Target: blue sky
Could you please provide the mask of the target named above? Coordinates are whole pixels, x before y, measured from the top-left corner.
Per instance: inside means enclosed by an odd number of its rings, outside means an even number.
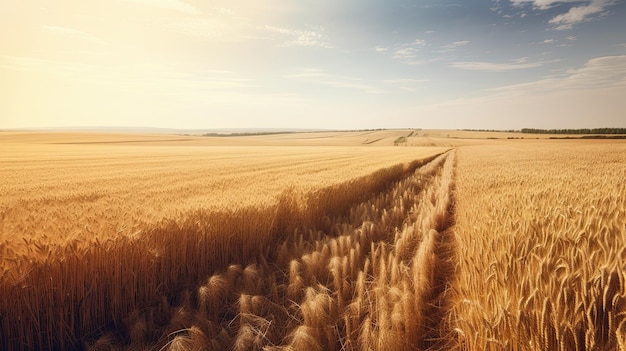
[[[0,45],[0,128],[72,126],[137,126],[183,128],[329,128],[350,129],[373,128],[485,128],[489,129],[626,127],[626,5],[623,1],[599,0],[400,1],[348,0],[289,1],[161,0],[66,0],[53,3],[44,0],[0,1],[0,29],[4,35]]]

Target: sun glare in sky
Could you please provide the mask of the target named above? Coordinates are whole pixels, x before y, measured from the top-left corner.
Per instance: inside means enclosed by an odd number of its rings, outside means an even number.
[[[189,0],[77,0],[47,1],[25,0],[0,2],[0,128],[92,126],[136,126],[174,128],[319,128],[348,129],[405,127],[416,128],[481,128],[488,129],[622,127],[626,125],[626,3],[615,0],[380,1],[376,0],[261,1]]]

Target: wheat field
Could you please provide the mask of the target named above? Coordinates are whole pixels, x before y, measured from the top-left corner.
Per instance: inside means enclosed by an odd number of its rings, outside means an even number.
[[[323,138],[313,134],[283,142],[284,136],[237,138],[204,138],[180,136],[66,133],[3,133],[0,142],[1,182],[0,243],[4,243],[2,268],[8,260],[24,254],[34,259],[32,241],[50,245],[89,244],[96,238],[101,241],[120,236],[131,236],[165,218],[176,218],[197,210],[222,210],[270,205],[286,188],[302,193],[337,184],[401,163],[405,163],[443,151],[446,147],[413,149],[394,148],[391,142],[388,147],[363,147],[359,144],[368,140],[366,133],[352,133],[339,137],[328,135]],[[385,138],[388,133],[376,133],[376,139]],[[339,140],[320,144],[321,139]]]
[[[455,230],[460,252],[458,279],[459,302],[455,305],[452,317],[456,324],[456,338],[463,350],[626,350],[626,344],[626,180],[626,143],[598,141],[545,141],[469,147],[459,150],[459,169],[457,181],[457,224]]]
[[[626,350],[626,291],[624,269],[626,250],[626,142],[606,140],[507,140],[508,134],[488,134],[448,131],[395,130],[391,131],[328,132],[226,137],[212,136],[57,133],[0,133],[0,219],[0,349],[15,350],[593,350]]]

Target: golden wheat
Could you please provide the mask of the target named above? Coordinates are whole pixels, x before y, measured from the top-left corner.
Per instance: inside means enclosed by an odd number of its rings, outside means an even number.
[[[609,350],[617,348],[621,339],[619,326],[624,319],[626,290],[624,284],[624,249],[626,245],[626,192],[624,178],[626,171],[626,144],[619,142],[603,142],[560,141],[552,142],[501,143],[491,146],[468,147],[460,149],[456,232],[460,249],[465,255],[460,261],[459,292],[464,301],[455,305],[456,328],[462,349],[468,350],[514,348],[520,350],[577,350],[588,349]]]
[[[46,258],[36,260],[33,252],[15,259],[14,267],[2,276],[2,310],[8,322],[2,324],[3,342],[21,348],[69,349],[85,341],[85,346],[109,344],[106,334],[99,336],[95,331],[106,329],[125,330],[113,345],[146,346],[150,343],[184,345],[188,340],[181,334],[172,339],[169,334],[197,325],[210,340],[210,345],[231,345],[245,339],[228,321],[244,316],[234,308],[239,297],[246,294],[271,298],[273,304],[290,307],[272,316],[258,316],[276,327],[280,325],[286,332],[269,334],[259,327],[252,329],[272,336],[271,343],[276,344],[287,338],[287,332],[298,324],[303,315],[291,306],[301,306],[308,301],[291,301],[286,298],[287,284],[280,278],[286,271],[269,266],[268,262],[290,261],[297,257],[302,267],[302,286],[320,284],[326,289],[332,273],[327,270],[332,248],[343,257],[354,249],[352,241],[346,237],[331,244],[331,231],[338,233],[358,226],[340,224],[345,216],[354,216],[351,207],[388,188],[390,184],[407,176],[425,162],[418,162],[381,169],[365,177],[355,177],[352,172],[346,182],[316,189],[303,196],[302,190],[285,192],[274,205],[233,207],[220,211],[196,209],[179,218],[170,218],[142,230],[141,235],[128,236],[120,232],[114,237],[84,233],[85,238],[70,241],[61,246],[53,241],[43,243],[36,237],[23,240],[29,249],[33,244],[39,251],[48,251]],[[146,156],[145,150],[116,144],[106,162],[132,162]],[[278,257],[270,251],[273,245],[294,246],[302,255]],[[327,301],[327,313],[335,321],[343,304]],[[158,156],[160,161],[171,161],[182,154],[175,148],[168,148],[165,152],[170,159]],[[333,344],[333,327],[324,326],[322,332],[328,345]],[[311,155],[304,170],[320,166],[320,161]],[[93,209],[81,208],[90,216],[76,221],[93,222]],[[385,233],[390,224],[384,223],[374,232]],[[341,283],[344,295],[349,296],[350,284]],[[321,251],[311,252],[307,242],[313,242]],[[283,159],[292,164],[295,156],[288,152]],[[325,157],[337,151],[328,149],[318,155]],[[340,274],[359,269],[341,267]],[[291,233],[302,233],[299,240],[293,241]],[[90,151],[103,151],[97,142]],[[18,222],[21,218],[8,213],[8,218]],[[349,155],[358,163],[366,159]],[[277,163],[263,170],[281,168]],[[376,209],[374,203],[356,208],[370,207]],[[217,274],[221,268],[226,270],[225,275]],[[432,154],[439,150],[421,150]],[[344,163],[345,157],[333,157]],[[176,161],[168,164],[176,170]],[[117,171],[125,172],[122,163]],[[146,187],[154,187],[156,183],[147,183]],[[49,302],[57,298],[53,308]],[[45,205],[54,206],[53,199]],[[57,150],[67,150],[66,144]],[[118,152],[129,158],[119,158]],[[68,156],[67,162],[77,161]],[[379,155],[389,156],[387,150]],[[413,152],[406,155],[416,159]],[[149,167],[142,172],[152,173]],[[52,216],[42,211],[42,216]]]
[[[58,141],[58,135],[26,141],[15,135],[4,141],[13,154],[0,154],[8,163],[5,191],[17,191],[1,203],[2,233],[18,233],[12,240],[0,240],[4,269],[0,279],[0,347],[9,349],[170,350],[490,350],[625,349],[626,321],[626,235],[626,143],[602,141],[473,141],[448,143],[460,147],[448,152],[441,148],[347,147],[355,139],[368,146],[392,137],[392,132],[381,132],[380,139],[369,133],[351,133],[342,146],[312,147],[331,143],[322,132],[311,141],[284,136],[254,138],[255,148],[238,146],[245,138],[230,139],[219,147],[217,139],[137,137],[141,142],[129,142],[128,136],[97,136],[95,144],[72,134],[74,144],[36,145]],[[99,159],[101,165],[85,171],[86,181],[77,181],[78,168],[56,175],[59,166],[36,155],[55,155],[62,166],[80,167]],[[406,145],[441,144],[441,139],[421,132],[409,135]],[[136,186],[134,197],[124,193],[125,204],[116,203],[122,174]],[[50,177],[36,186],[20,186],[16,174],[31,182],[34,176]],[[53,184],[74,186],[69,190],[52,191]],[[41,224],[56,215],[59,223]],[[20,161],[31,174],[19,173]],[[112,209],[104,216],[102,206]]]
[[[198,210],[228,211],[249,207],[264,207],[274,203],[278,195],[290,187],[304,193],[344,182],[401,163],[405,163],[441,152],[444,148],[419,148],[408,151],[392,147],[362,147],[359,142],[343,144],[340,138],[330,138],[338,141],[335,146],[298,146],[296,142],[310,139],[299,138],[291,147],[278,137],[279,147],[273,146],[273,142],[258,144],[258,139],[249,138],[230,146],[229,138],[221,138],[222,143],[211,142],[211,138],[167,136],[49,133],[3,133],[0,143],[0,243],[0,269],[12,265],[10,260],[24,255],[31,259],[43,259],[54,254],[56,247],[70,245],[89,246],[97,240],[101,242],[121,236],[135,237],[164,218],[178,219]]]

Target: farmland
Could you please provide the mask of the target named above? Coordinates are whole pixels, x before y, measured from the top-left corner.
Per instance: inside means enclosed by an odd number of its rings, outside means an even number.
[[[0,158],[2,165],[1,207],[0,242],[5,242],[3,257],[8,259],[27,252],[31,241],[50,244],[87,243],[96,238],[103,240],[121,235],[130,236],[164,218],[175,218],[185,213],[202,209],[219,210],[269,205],[285,189],[303,192],[336,184],[385,168],[442,152],[448,148],[403,149],[388,147],[362,148],[359,144],[369,139],[364,133],[336,138],[331,135],[281,142],[281,136],[269,138],[249,138],[242,141],[220,138],[197,138],[158,135],[62,134],[3,134]],[[375,139],[384,138],[386,134],[381,133]]]
[[[461,350],[614,349],[626,347],[626,286],[623,263],[626,259],[626,142],[602,140],[520,140],[469,132],[403,131],[334,132],[227,137],[65,133],[0,133],[0,195],[0,297],[0,340],[3,349],[180,350],[354,350],[457,349]],[[402,136],[404,145],[392,146]]]

